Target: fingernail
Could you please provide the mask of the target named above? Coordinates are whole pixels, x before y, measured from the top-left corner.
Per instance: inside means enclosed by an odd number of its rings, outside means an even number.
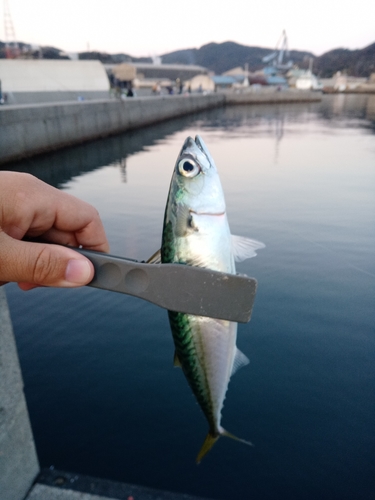
[[[86,284],[90,280],[91,274],[91,267],[88,261],[82,260],[73,259],[69,260],[66,268],[65,277],[66,281],[75,284]]]

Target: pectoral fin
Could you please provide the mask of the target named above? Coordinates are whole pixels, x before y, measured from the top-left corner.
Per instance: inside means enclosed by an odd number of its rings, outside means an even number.
[[[256,250],[260,249],[265,248],[265,245],[261,242],[244,237],[232,235],[232,251],[235,261],[240,262],[253,257],[257,255]]]
[[[193,217],[188,206],[183,204],[179,204],[177,208],[176,215],[176,219],[175,232],[176,236],[183,237],[188,235],[197,230],[197,229],[194,223]]]

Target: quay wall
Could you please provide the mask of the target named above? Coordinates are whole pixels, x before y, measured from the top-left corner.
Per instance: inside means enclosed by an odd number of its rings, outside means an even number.
[[[30,488],[39,471],[39,465],[30,423],[23,388],[23,383],[11,321],[6,298],[4,287],[0,287],[0,496],[1,500],[22,500]]]
[[[223,105],[225,100],[224,95],[206,95],[147,97],[122,100],[109,99],[105,100],[32,105],[4,106],[0,108],[0,164],[55,149],[123,132],[132,129],[156,123],[168,119]]]
[[[231,92],[226,94],[226,105],[245,104],[279,104],[294,103],[317,102],[321,101],[322,99],[321,93],[310,91],[302,91],[291,89],[278,91],[272,88],[260,91],[236,93]]]
[[[0,165],[26,157],[111,135],[181,116],[220,106],[238,104],[309,102],[321,99],[320,95],[311,92],[285,91],[276,92],[273,88],[272,91],[258,92],[229,93],[196,94],[169,96],[129,98],[125,100],[109,99],[92,101],[0,106]]]

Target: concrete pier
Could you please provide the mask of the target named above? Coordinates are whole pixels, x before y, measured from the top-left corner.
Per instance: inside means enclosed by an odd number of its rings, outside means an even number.
[[[268,87],[269,88],[262,89],[258,91],[247,91],[237,93],[233,92],[225,94],[226,98],[226,105],[245,104],[278,104],[297,103],[318,102],[322,100],[322,96],[320,92],[306,91],[302,91],[294,89],[285,89],[278,91],[277,89]]]
[[[188,114],[225,104],[225,96],[216,94],[209,95],[195,95],[129,98],[123,101],[114,99],[94,101],[31,105],[7,106],[0,107],[0,164],[36,154],[119,133],[183,115]]]
[[[119,133],[212,108],[226,105],[243,104],[288,103],[313,102],[321,99],[320,94],[304,91],[267,89],[259,92],[246,91],[239,93],[221,92],[204,95],[196,94],[169,96],[129,98],[125,100],[108,99],[95,101],[71,102],[26,105],[0,106],[0,164],[76,144]]]
[[[25,497],[39,471],[39,466],[25,400],[22,378],[4,288],[0,286],[0,496],[1,500],[20,500]]]

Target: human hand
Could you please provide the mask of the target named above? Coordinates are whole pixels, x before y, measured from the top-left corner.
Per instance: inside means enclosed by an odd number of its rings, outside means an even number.
[[[90,261],[72,249],[60,245],[67,245],[105,252],[109,252],[109,246],[101,220],[96,209],[87,203],[49,185],[28,174],[14,172],[0,171],[0,285],[9,282],[17,282],[21,289],[29,290],[38,286],[75,287],[89,283],[94,275],[94,268]],[[41,243],[21,241],[24,237],[39,238],[49,243]]]

